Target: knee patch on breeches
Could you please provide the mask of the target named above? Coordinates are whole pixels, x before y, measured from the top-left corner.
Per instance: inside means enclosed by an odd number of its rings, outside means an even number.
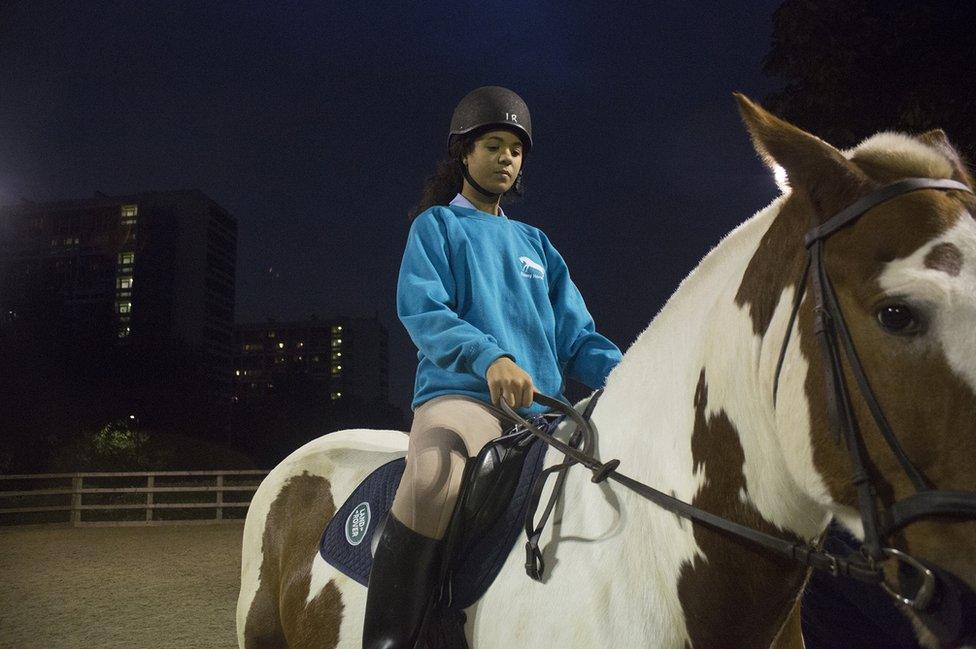
[[[459,492],[467,457],[467,450],[463,440],[455,431],[445,428],[431,428],[411,435],[406,465],[393,505],[393,511],[399,520],[415,531],[433,538],[441,538],[445,532]]]

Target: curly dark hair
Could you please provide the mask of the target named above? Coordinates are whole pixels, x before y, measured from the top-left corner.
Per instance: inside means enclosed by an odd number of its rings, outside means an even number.
[[[447,205],[463,187],[462,157],[472,151],[475,140],[483,133],[497,127],[488,126],[457,137],[451,144],[447,157],[439,162],[434,173],[426,178],[420,200],[408,213],[408,220],[412,221],[418,215],[434,205]],[[520,173],[512,187],[503,194],[499,202],[502,205],[508,205],[524,195],[524,184]],[[523,168],[525,154],[523,151]]]

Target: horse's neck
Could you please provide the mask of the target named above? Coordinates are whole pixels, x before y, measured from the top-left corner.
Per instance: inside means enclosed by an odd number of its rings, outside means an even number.
[[[771,402],[771,378],[793,291],[784,292],[765,340],[754,333],[748,306],[738,307],[734,297],[752,256],[783,202],[779,199],[728,234],[684,280],[660,312],[628,350],[611,375],[593,417],[599,432],[600,457],[621,459],[621,471],[690,503],[700,493],[707,478],[716,483],[716,476],[736,492],[722,502],[748,501],[766,521],[806,539],[818,535],[825,525],[825,515],[795,483],[791,471],[797,467],[797,459],[784,456],[810,449],[808,432],[800,428],[778,432]]]
[[[800,446],[804,430],[778,435],[771,400],[772,371],[779,346],[754,334],[748,309],[736,306],[736,293],[749,264],[782,201],[777,201],[732,231],[688,276],[612,372],[592,416],[599,459],[620,459],[619,472],[704,509],[773,534],[812,538],[827,525],[822,513],[793,481],[795,462],[784,462],[784,453]],[[594,610],[596,614],[540,628],[540,639],[559,638],[567,646],[584,646],[589,637],[613,646],[730,646],[730,637],[743,646],[769,646],[801,587],[805,572],[759,556],[746,544],[680,518],[611,480],[595,486],[587,471],[570,470],[560,508],[542,546],[564,566],[553,569],[546,589],[529,590],[540,606],[557,601],[568,610]],[[514,568],[497,606],[501,620],[509,615],[511,597],[527,597],[520,581],[523,555],[518,547],[509,558]],[[766,334],[782,340],[792,290],[781,297]],[[546,456],[549,466],[563,458],[553,450]],[[802,364],[791,356],[791,372]],[[741,619],[745,628],[726,628]]]
[[[736,297],[751,261],[783,202],[779,199],[731,232],[686,278],[608,378],[606,388],[592,415],[601,459],[620,458],[619,471],[701,509],[777,536],[811,540],[825,529],[828,515],[808,494],[806,477],[794,478],[812,464],[808,430],[779,430],[772,404],[772,374],[789,311],[792,289],[784,292],[763,337],[755,333],[749,305],[738,306]],[[632,612],[646,615],[651,629],[674,629],[673,637],[658,640],[658,646],[727,646],[731,637],[742,646],[769,646],[788,615],[807,573],[728,536],[691,523],[645,500],[616,483],[597,490],[577,476],[571,488],[567,484],[567,523],[563,533],[601,541],[603,568],[642,576],[618,587],[628,592],[621,595],[643,603]],[[803,360],[790,357],[793,375]]]

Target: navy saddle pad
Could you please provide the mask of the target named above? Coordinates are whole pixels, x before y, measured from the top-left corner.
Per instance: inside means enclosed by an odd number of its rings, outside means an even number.
[[[462,533],[458,541],[459,549],[451,580],[451,608],[457,610],[469,607],[484,594],[505,562],[521,531],[533,483],[542,470],[548,445],[537,438],[532,438],[512,500],[486,533],[473,539]],[[324,560],[362,585],[367,586],[372,562],[371,545],[376,524],[388,514],[405,467],[405,458],[401,457],[377,468],[362,481],[328,523],[320,540],[320,554]],[[549,434],[563,420],[536,415],[527,419],[545,434]],[[524,428],[520,427],[505,435],[524,434]]]

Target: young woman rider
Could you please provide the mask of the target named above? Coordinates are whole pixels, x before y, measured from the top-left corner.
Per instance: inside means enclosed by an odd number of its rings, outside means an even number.
[[[369,580],[363,639],[365,649],[413,649],[418,639],[436,580],[444,537],[458,497],[466,461],[512,425],[499,405],[502,398],[523,417],[546,410],[532,401],[534,391],[564,399],[564,374],[597,390],[622,356],[617,346],[598,332],[562,258],[541,229],[509,218],[501,207],[502,198],[522,193],[523,162],[533,145],[529,110],[519,95],[503,87],[485,86],[468,93],[454,110],[448,143],[448,157],[428,180],[422,200],[414,210],[397,284],[398,315],[418,349],[418,365],[405,470],[377,546]]]

